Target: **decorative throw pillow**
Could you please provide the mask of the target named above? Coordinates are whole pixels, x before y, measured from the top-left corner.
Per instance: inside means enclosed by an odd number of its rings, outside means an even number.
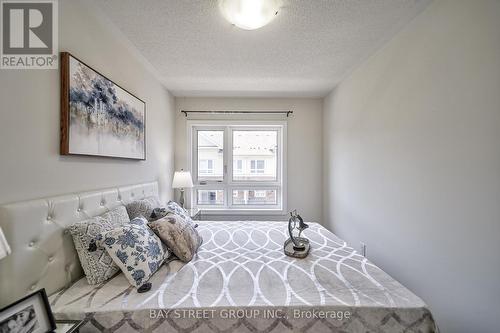
[[[126,205],[126,208],[131,221],[137,217],[142,216],[149,220],[154,209],[161,206],[159,199],[155,197],[150,197],[143,199],[134,201]]]
[[[169,210],[166,208],[155,208],[151,214],[149,221],[154,221],[164,217],[169,213]]]
[[[78,222],[68,228],[71,234],[83,269],[89,284],[98,284],[107,280],[120,271],[119,268],[113,261],[109,255],[103,247],[98,247],[92,252],[88,251],[89,246],[95,238],[99,234],[116,228],[130,221],[125,206],[120,206],[104,214],[84,221]]]
[[[174,201],[169,201],[167,205],[167,208],[173,213],[182,217],[186,222],[191,224],[195,229],[198,225],[194,223],[190,216],[190,214],[182,207],[177,203]]]
[[[158,270],[170,253],[153,231],[147,225],[147,220],[143,217],[137,217],[130,222],[110,231],[101,234],[96,237],[96,245],[104,247],[115,263],[122,271],[130,283],[135,287],[139,287],[149,280],[150,277]]]
[[[176,214],[169,213],[164,218],[147,223],[151,228],[177,257],[184,262],[188,262],[191,260],[201,244],[203,240],[191,223],[187,222],[184,218]]]

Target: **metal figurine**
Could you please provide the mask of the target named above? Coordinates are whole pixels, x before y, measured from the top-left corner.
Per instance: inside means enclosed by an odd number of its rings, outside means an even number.
[[[301,216],[300,216],[295,209],[294,211],[290,212],[290,217],[288,225],[288,231],[290,238],[287,239],[284,244],[284,251],[286,255],[297,258],[302,258],[306,257],[310,249],[310,244],[308,239],[304,237],[300,237],[303,231],[309,227],[303,220]]]

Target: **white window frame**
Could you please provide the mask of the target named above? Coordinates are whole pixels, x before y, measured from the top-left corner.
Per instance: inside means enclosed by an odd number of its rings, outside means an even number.
[[[195,120],[187,120],[187,127],[188,169],[190,167],[194,185],[189,194],[191,207],[202,209],[204,214],[223,215],[284,215],[287,207],[287,188],[286,184],[287,164],[287,121],[225,121],[215,120],[211,121]],[[256,131],[263,130],[276,130],[278,134],[277,168],[276,179],[271,181],[246,181],[233,180],[232,142],[234,130],[252,130]],[[197,166],[197,134],[198,130],[224,130],[224,154],[223,181],[199,181]],[[277,190],[277,205],[258,205],[246,206],[233,204],[233,189],[252,190]],[[224,190],[224,205],[218,206],[197,205],[197,189],[216,190]]]

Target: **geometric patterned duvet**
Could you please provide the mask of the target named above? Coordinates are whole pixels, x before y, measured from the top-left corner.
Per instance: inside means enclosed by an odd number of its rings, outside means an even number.
[[[186,264],[176,260],[164,265],[151,279],[153,287],[148,293],[138,294],[121,273],[101,285],[90,286],[84,277],[71,286],[51,296],[50,300],[56,319],[85,319],[81,332],[308,332],[437,332],[432,315],[423,301],[366,259],[359,255],[342,240],[317,223],[311,223],[304,233],[311,243],[311,251],[305,259],[296,259],[283,255],[283,244],[286,238],[287,222],[223,221],[198,221],[198,229],[204,241],[196,257]]]

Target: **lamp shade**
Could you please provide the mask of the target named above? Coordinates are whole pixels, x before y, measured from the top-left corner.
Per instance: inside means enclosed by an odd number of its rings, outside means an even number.
[[[231,23],[242,29],[249,30],[257,29],[269,23],[273,20],[281,6],[281,0],[219,0],[219,6],[222,13],[227,20]]]
[[[8,256],[11,252],[11,250],[7,241],[5,237],[1,228],[0,226],[0,260]]]
[[[174,175],[172,186],[174,188],[192,188],[193,184],[191,174],[189,171],[185,171],[181,170],[182,171],[176,171]]]

